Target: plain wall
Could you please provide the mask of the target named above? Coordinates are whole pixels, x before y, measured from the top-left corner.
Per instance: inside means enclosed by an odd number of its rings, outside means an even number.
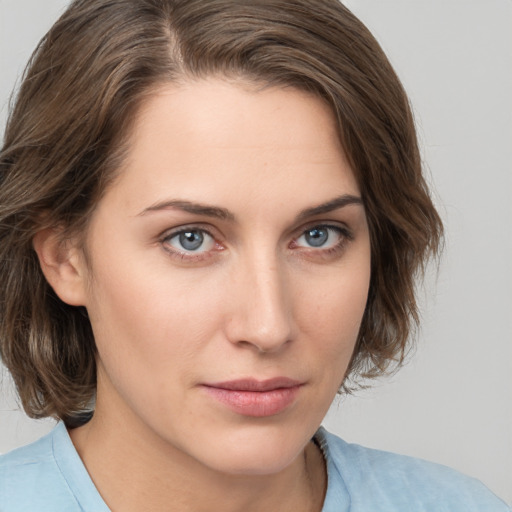
[[[441,462],[478,478],[508,502],[512,502],[512,234],[512,169],[512,3],[508,0],[352,0],[345,3],[370,27],[388,54],[411,97],[417,119],[425,163],[435,187],[435,199],[447,227],[446,251],[437,278],[432,271],[421,299],[423,322],[416,352],[409,364],[394,377],[377,382],[374,388],[335,403],[324,425],[349,441]],[[0,0],[0,127],[4,125],[9,94],[33,48],[68,2],[61,0]],[[40,437],[51,428],[53,422],[28,420],[17,406],[12,386],[6,372],[0,394],[0,453]]]

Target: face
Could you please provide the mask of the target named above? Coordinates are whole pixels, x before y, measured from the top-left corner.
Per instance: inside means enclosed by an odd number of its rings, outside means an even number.
[[[97,418],[118,418],[145,439],[219,471],[242,474],[260,474],[280,471],[296,460],[320,424],[343,379],[353,351],[366,302],[370,275],[370,247],[367,223],[356,180],[339,143],[331,111],[317,98],[290,88],[263,89],[211,79],[175,87],[165,86],[147,100],[137,117],[126,160],[117,180],[107,189],[92,218],[87,235],[88,262],[85,298],[98,349]]]

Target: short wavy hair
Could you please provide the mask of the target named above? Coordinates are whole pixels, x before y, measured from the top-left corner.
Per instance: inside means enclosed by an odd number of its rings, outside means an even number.
[[[24,409],[30,417],[54,416],[70,426],[80,425],[94,397],[96,386],[96,347],[86,309],[64,304],[46,282],[31,242],[39,230],[52,226],[64,227],[67,233],[83,233],[92,212],[123,159],[137,108],[159,85],[214,76],[241,78],[264,85],[292,87],[309,92],[326,101],[335,115],[341,140],[360,187],[370,229],[372,270],[368,301],[345,383],[386,373],[402,364],[418,319],[416,284],[430,258],[438,254],[442,239],[442,224],[434,207],[423,174],[413,118],[406,94],[382,49],[364,25],[337,0],[75,0],[41,41],[29,63],[8,120],[0,160],[0,355],[12,375]]]

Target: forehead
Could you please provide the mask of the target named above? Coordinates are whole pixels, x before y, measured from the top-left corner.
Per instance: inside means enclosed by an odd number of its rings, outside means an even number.
[[[177,86],[170,84],[159,88],[142,103],[135,121],[132,143],[149,143],[148,136],[154,139],[156,129],[160,129],[163,136],[173,132],[174,136],[189,140],[191,145],[197,142],[196,138],[200,137],[202,146],[231,150],[252,145],[261,149],[276,147],[283,149],[295,147],[299,138],[311,148],[339,144],[335,119],[328,104],[317,96],[292,87],[260,86],[243,81],[234,81],[218,78],[211,78],[193,82],[186,82]]]
[[[180,194],[183,198],[206,203],[233,200],[234,195],[244,199],[264,193],[268,201],[273,198],[282,201],[303,195],[322,195],[320,201],[345,193],[358,194],[357,184],[340,142],[334,116],[325,102],[315,96],[293,88],[258,87],[217,79],[209,79],[175,86],[167,85],[160,88],[141,105],[128,141],[127,157],[120,171],[120,179],[114,189],[126,191],[134,206],[147,207],[150,203]]]

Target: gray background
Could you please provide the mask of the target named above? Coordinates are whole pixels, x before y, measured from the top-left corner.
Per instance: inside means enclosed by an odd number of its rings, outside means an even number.
[[[416,353],[409,364],[393,378],[378,383],[374,388],[334,404],[325,422],[328,428],[352,442],[408,454],[443,463],[478,478],[507,501],[512,503],[512,200],[512,5],[511,0],[350,0],[345,3],[369,26],[386,50],[408,90],[415,109],[426,165],[435,187],[435,199],[447,226],[447,246],[438,277],[432,272],[422,296],[423,325]],[[34,46],[68,2],[62,0],[0,0],[0,128],[4,125],[9,94]],[[4,371],[0,397],[0,453],[35,439],[50,429],[53,422],[28,420],[18,408],[9,378]]]

